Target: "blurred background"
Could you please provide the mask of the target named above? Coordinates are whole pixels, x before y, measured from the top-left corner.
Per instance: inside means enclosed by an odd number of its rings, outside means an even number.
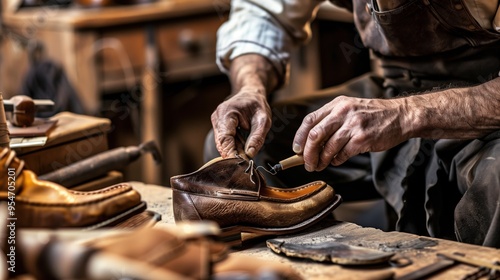
[[[5,99],[21,94],[36,95],[40,89],[57,93],[59,110],[111,119],[112,126],[108,134],[109,148],[134,145],[150,140],[156,141],[163,157],[163,164],[159,167],[154,165],[149,157],[133,163],[123,170],[124,180],[167,185],[171,176],[194,171],[203,164],[202,153],[204,138],[211,127],[210,115],[219,103],[229,95],[231,89],[227,77],[220,73],[215,63],[216,30],[228,18],[230,1],[220,0],[2,0],[0,34],[0,91]],[[275,95],[276,99],[298,96],[336,85],[370,70],[372,64],[367,50],[363,47],[352,22],[352,14],[326,3],[320,9],[312,27],[314,36],[309,44],[295,50],[292,58],[291,75],[289,84]],[[362,207],[346,212],[352,216],[371,208]],[[377,220],[368,215],[367,222]],[[383,206],[380,201],[372,205]]]

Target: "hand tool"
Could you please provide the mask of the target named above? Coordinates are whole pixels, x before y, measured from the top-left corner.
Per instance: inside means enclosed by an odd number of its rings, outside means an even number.
[[[110,150],[82,160],[49,173],[39,176],[40,179],[57,183],[66,187],[72,187],[84,182],[98,177],[105,174],[110,171],[115,170],[121,170],[129,164],[137,159],[144,153],[148,152],[152,154],[154,160],[157,164],[161,163],[161,156],[159,150],[153,141],[149,141],[138,146],[121,147]]]
[[[283,160],[279,161],[279,163],[274,165],[275,166],[269,165],[271,170],[268,170],[263,167],[259,166],[261,168],[267,172],[273,175],[276,175],[277,173],[278,172],[286,169],[304,164],[304,160],[302,155],[295,155],[290,157]]]
[[[4,100],[4,105],[5,111],[13,112],[10,121],[14,126],[23,127],[30,126],[34,121],[36,112],[43,112],[52,111],[54,108],[54,101],[47,99],[35,99],[35,100],[28,96],[24,95],[17,95],[12,97],[8,100]]]

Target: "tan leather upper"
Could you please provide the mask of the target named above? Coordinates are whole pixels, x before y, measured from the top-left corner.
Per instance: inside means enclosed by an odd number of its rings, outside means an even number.
[[[37,180],[33,172],[26,170],[23,172],[24,178],[23,191],[17,197],[15,202],[19,205],[15,214],[19,217],[23,217],[18,219],[20,226],[27,227],[57,228],[62,227],[80,227],[93,225],[115,216],[137,205],[141,202],[140,194],[127,184],[120,184],[108,187],[99,191],[84,192],[72,191],[51,182]]]
[[[38,180],[37,176],[30,170],[23,170],[24,165],[22,161],[15,157],[15,153],[8,149],[0,149],[0,156],[0,200],[15,201],[15,210],[14,214],[17,219],[16,224],[20,227],[58,228],[63,227],[78,227],[94,225],[116,216],[140,204],[141,200],[140,194],[127,184],[120,184],[108,187],[97,191],[85,192],[73,191],[52,182]],[[9,189],[8,180],[14,180],[7,177],[15,177],[15,190]],[[7,168],[13,168],[16,174],[12,176],[8,175]]]

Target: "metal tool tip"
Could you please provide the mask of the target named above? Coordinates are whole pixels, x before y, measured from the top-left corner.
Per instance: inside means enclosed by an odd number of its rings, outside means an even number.
[[[275,170],[276,165],[274,166],[273,166],[270,164],[267,165],[271,168],[269,170],[263,167],[264,166],[259,166],[255,169],[258,170],[259,168],[272,175],[276,175],[277,173],[276,168]]]

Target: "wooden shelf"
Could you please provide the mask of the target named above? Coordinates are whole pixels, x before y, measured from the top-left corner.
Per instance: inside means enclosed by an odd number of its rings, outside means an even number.
[[[83,8],[75,6],[64,8],[54,8],[48,7],[38,8],[24,8],[16,12],[4,12],[3,19],[4,24],[10,27],[19,28],[34,26],[42,26],[47,29],[69,29],[92,28],[114,26],[128,24],[140,23],[146,21],[162,20],[168,18],[189,16],[207,12],[215,12],[222,11],[223,7],[230,7],[225,5],[225,0],[215,1],[221,4],[216,4],[212,1],[202,0],[175,0],[167,1],[163,0],[152,3],[148,3],[137,5],[117,6],[101,8]]]

